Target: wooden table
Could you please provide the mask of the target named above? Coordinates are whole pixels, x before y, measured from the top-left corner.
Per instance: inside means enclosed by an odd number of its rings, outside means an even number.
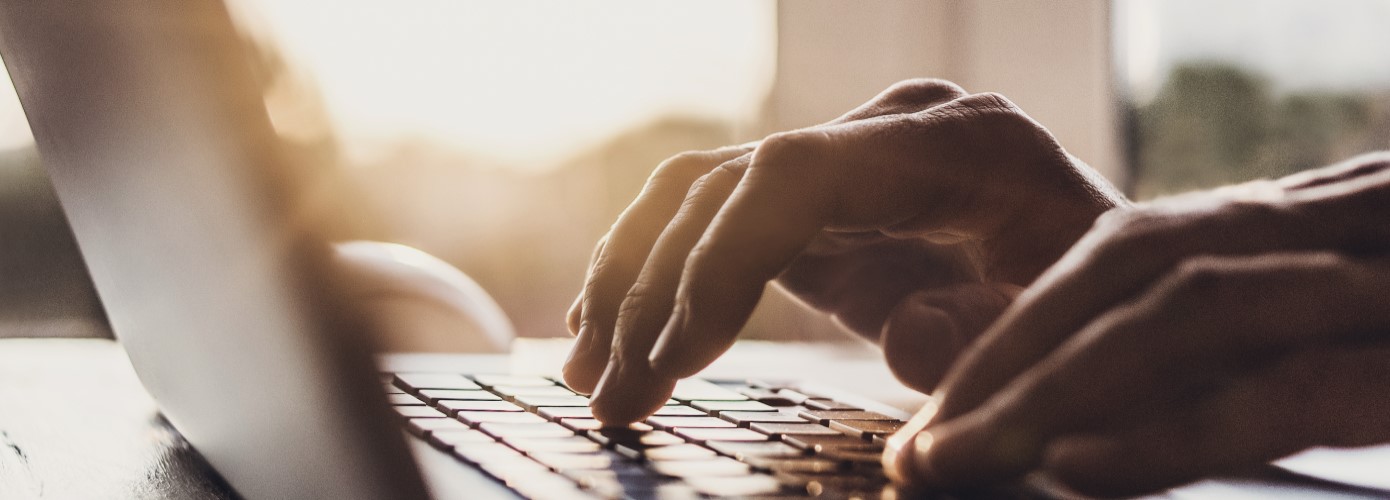
[[[138,381],[120,347],[114,341],[95,339],[0,339],[0,499],[54,498],[59,499],[213,499],[236,498],[209,466],[160,415],[157,408]]]
[[[236,495],[164,419],[138,381],[122,349],[114,341],[95,339],[0,339],[0,499],[54,498],[59,499],[236,499]],[[1359,489],[1281,475],[1258,474],[1253,476],[1204,481],[1158,496],[1164,498],[1358,498],[1384,498],[1384,491]],[[805,348],[800,354],[821,358],[810,366],[825,367],[831,360],[844,371],[829,375],[823,370],[807,370],[835,380],[882,379],[881,365],[847,348]],[[761,369],[771,376],[784,371],[767,363],[769,346],[756,344],[737,349],[711,369],[714,374],[725,370],[741,373]],[[555,364],[560,347],[550,342],[532,342],[518,344],[511,369],[517,373]],[[904,394],[882,383],[875,397],[888,402]],[[447,363],[446,355],[405,355],[436,359]],[[898,401],[899,405],[912,403],[907,398]],[[782,344],[778,350],[795,349]]]

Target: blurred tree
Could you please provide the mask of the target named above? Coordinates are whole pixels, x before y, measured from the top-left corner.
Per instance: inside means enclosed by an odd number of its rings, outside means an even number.
[[[1141,180],[1137,187],[1141,196],[1221,184],[1250,176],[1251,165],[1267,135],[1271,108],[1268,85],[1265,81],[1231,66],[1211,64],[1176,67],[1159,95],[1148,105],[1139,109],[1139,155],[1138,176]]]
[[[1390,147],[1390,96],[1356,92],[1307,92],[1276,94],[1267,79],[1227,63],[1204,62],[1176,66],[1154,100],[1136,110],[1134,196],[1141,198],[1244,181],[1262,177],[1275,177],[1335,162],[1358,153]]]

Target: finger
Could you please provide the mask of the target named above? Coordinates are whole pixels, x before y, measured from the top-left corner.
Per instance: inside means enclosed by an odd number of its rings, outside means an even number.
[[[910,79],[895,84],[862,105],[827,123],[834,124],[892,114],[915,113],[967,95],[963,89],[951,82],[937,79]],[[569,322],[575,326],[579,323],[579,312],[583,307],[575,307],[571,309]],[[604,245],[600,241],[591,260],[591,265],[597,261]],[[754,141],[737,147],[748,152],[757,146],[758,142]],[[576,304],[582,303],[582,290]],[[574,326],[571,333],[577,332],[578,327]]]
[[[619,305],[634,281],[662,228],[676,212],[691,183],[718,164],[746,153],[747,149],[739,147],[705,152],[685,153],[668,160],[656,169],[641,193],[619,218],[610,232],[606,243],[593,264],[582,293],[577,339],[563,370],[566,383],[575,390],[587,393],[593,390],[606,367]]]
[[[933,389],[956,356],[1005,309],[1020,289],[1015,285],[1003,284],[970,283],[915,293],[909,296],[895,308],[882,328],[880,343],[890,370],[903,384],[927,394]]]
[[[651,250],[645,263],[620,307],[607,368],[594,394],[593,405],[597,416],[609,423],[632,421],[655,409],[669,396],[672,376],[660,376],[651,370],[647,361],[657,336],[669,318],[683,267],[692,249],[751,164],[751,155],[729,160],[701,179],[700,184],[692,189],[680,211],[670,222]],[[836,120],[851,121],[876,113],[915,111],[963,95],[959,87],[940,81],[918,81],[898,85],[881,94],[868,104]],[[594,354],[590,362],[596,363],[598,356]]]
[[[1328,167],[1302,172],[1279,179],[1276,183],[1284,189],[1293,190],[1302,190],[1322,186],[1345,183],[1349,181],[1360,180],[1378,180],[1373,178],[1386,176],[1386,172],[1390,172],[1390,152],[1382,151],[1359,156]]]
[[[714,166],[734,158],[736,155],[713,158],[687,158],[696,164],[687,167],[673,160],[669,167],[659,168],[652,180],[658,180],[666,168],[679,171],[674,175],[681,181],[668,183],[674,186],[657,193],[650,180],[642,196],[623,215],[611,234],[624,233],[613,238],[614,256],[602,255],[595,262],[595,271],[587,281],[583,295],[596,297],[583,299],[580,306],[579,337],[564,370],[566,382],[581,392],[592,391],[608,360],[619,306],[636,278],[657,237],[677,208],[686,189],[695,178],[706,173]],[[920,79],[907,81],[895,85],[864,105],[831,122],[842,123],[886,114],[909,113],[927,109],[965,94],[957,85],[940,80]],[[746,152],[757,144],[751,144],[735,149]],[[644,203],[643,196],[652,201]]]
[[[1205,387],[1267,353],[1350,340],[1369,332],[1390,331],[1390,311],[1381,305],[1390,292],[1390,263],[1347,259],[1330,253],[1271,255],[1243,258],[1203,258],[1187,262],[1137,302],[1102,316],[975,411],[931,430],[934,445],[917,456],[937,475],[920,479],[947,485],[969,485],[1013,476],[1029,469],[1040,460],[1044,445],[1060,435],[1124,422],[1144,412],[1145,405],[1161,404]]]
[[[1321,348],[1298,352],[1270,368],[1237,381],[1201,401],[1176,406],[1139,426],[1110,432],[1069,436],[1053,442],[1040,469],[1079,493],[1102,496],[1127,496],[1159,491],[1204,477],[1262,464],[1314,446],[1356,447],[1390,442],[1390,427],[1384,426],[1384,417],[1390,410],[1390,393],[1382,389],[1390,384],[1390,347]]]
[[[579,293],[568,310],[566,317],[569,330],[572,335],[578,335],[580,327],[583,299],[584,295],[582,287]],[[605,234],[596,245],[590,260],[590,264],[586,273],[586,277],[592,273],[594,263],[596,263],[608,239],[608,235]]]
[[[657,241],[645,265],[622,305],[614,336],[613,351],[607,369],[591,400],[595,417],[608,424],[620,425],[639,420],[659,408],[670,395],[676,378],[654,372],[646,358],[671,311],[679,274],[668,269],[679,269],[701,233],[699,229],[706,227],[738,184],[749,164],[748,157],[740,157],[730,161],[697,180],[679,211]]]
[[[1390,229],[1369,222],[1390,218],[1390,190],[1345,193],[1312,192],[1295,203],[1241,202],[1197,199],[1181,205],[1160,205],[1138,210],[1111,212],[1018,298],[1014,306],[953,366],[938,392],[942,399],[938,420],[948,420],[971,410],[1106,310],[1131,298],[1190,255],[1237,255],[1254,253],[1366,247],[1382,248],[1390,244]]]
[[[1009,190],[1014,184],[978,182],[998,165],[1036,162],[1060,154],[1054,143],[1038,144],[1019,140],[1020,147],[1000,152],[984,139],[990,129],[1016,133],[1037,126],[1000,96],[985,94],[963,98],[914,115],[899,115],[771,136],[755,152],[747,174],[687,259],[673,311],[650,358],[658,371],[673,377],[690,376],[727,349],[755,306],[766,283],[784,270],[822,229],[849,231],[888,226],[897,230],[930,233],[947,224],[965,233],[986,233],[1016,219],[1014,206],[1033,202],[1028,191]],[[904,158],[921,158],[924,164]],[[1057,180],[1037,180],[1052,185]],[[1034,179],[1016,179],[1023,184]]]
[[[951,82],[938,79],[920,78],[901,81],[891,86],[864,104],[823,125],[832,125],[888,115],[917,113],[969,95],[962,88]]]

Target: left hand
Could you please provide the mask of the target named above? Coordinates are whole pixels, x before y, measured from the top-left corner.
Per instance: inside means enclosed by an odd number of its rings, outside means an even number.
[[[967,487],[1039,472],[1082,494],[1129,495],[1161,490],[1206,476],[1260,464],[1315,446],[1359,446],[1390,442],[1390,220],[1390,156],[1382,153],[1325,170],[1108,213],[1087,236],[1032,285],[945,377],[939,407],[926,410],[890,441],[885,466],[905,484],[928,487]]]

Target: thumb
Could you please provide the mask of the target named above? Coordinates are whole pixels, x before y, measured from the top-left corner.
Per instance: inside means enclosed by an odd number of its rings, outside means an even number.
[[[913,293],[902,300],[889,315],[881,331],[880,343],[890,370],[904,384],[915,390],[929,394],[940,381],[957,356],[1004,311],[1022,289],[1016,285],[1001,283],[968,283]]]

